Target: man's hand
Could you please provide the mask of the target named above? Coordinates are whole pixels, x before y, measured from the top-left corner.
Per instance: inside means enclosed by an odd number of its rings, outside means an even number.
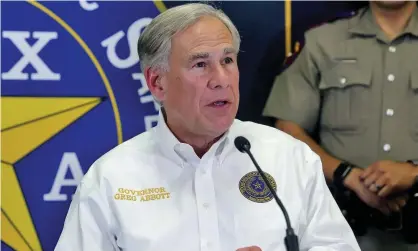
[[[418,168],[411,164],[407,163],[399,163],[391,161],[380,161],[373,164],[366,169],[361,176],[361,180],[362,179],[365,186],[369,188],[370,191],[376,193],[381,197],[386,197],[395,193],[403,192],[407,190],[412,187],[415,178],[418,174]]]
[[[257,246],[252,246],[250,247],[240,248],[237,250],[235,251],[262,251],[261,248],[260,248]]]
[[[344,185],[351,190],[356,193],[359,198],[370,207],[377,209],[385,214],[389,214],[389,210],[387,206],[387,201],[383,198],[381,198],[374,193],[369,190],[362,182],[360,178],[364,171],[359,168],[353,168],[349,175],[348,175],[344,181]]]
[[[405,206],[408,199],[409,199],[407,195],[402,195],[404,196],[399,196],[393,199],[389,200],[388,199],[387,206],[390,210],[395,212],[400,211],[401,208]]]

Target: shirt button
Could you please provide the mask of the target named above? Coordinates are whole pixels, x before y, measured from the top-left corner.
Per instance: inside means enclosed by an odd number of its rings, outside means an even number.
[[[394,114],[394,110],[392,109],[387,109],[386,111],[386,115],[389,116],[393,116]]]
[[[393,74],[389,74],[387,78],[389,80],[387,81],[393,82],[395,80],[395,76]]]
[[[389,51],[393,53],[396,52],[396,47],[394,46],[390,46],[389,49]]]
[[[207,209],[210,207],[210,203],[203,203],[203,207]]]
[[[346,82],[346,78],[342,77],[341,79],[340,77],[340,81],[341,85],[344,85]]]
[[[390,151],[391,147],[390,144],[384,144],[383,149],[385,152],[386,152]]]

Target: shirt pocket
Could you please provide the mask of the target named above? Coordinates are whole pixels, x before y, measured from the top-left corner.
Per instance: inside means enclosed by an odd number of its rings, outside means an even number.
[[[415,141],[418,141],[418,69],[415,71],[411,72],[410,79],[410,85],[412,93],[410,97],[410,103],[408,104],[410,123],[410,131],[412,136]]]
[[[372,96],[371,93],[371,69],[362,69],[357,63],[339,62],[333,67],[322,72],[321,80],[319,84],[319,88],[321,92],[321,125],[330,129],[345,131],[360,132],[366,129],[366,125],[365,121],[370,111],[369,107]]]

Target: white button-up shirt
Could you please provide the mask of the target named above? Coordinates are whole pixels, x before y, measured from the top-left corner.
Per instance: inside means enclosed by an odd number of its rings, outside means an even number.
[[[347,251],[360,250],[354,235],[333,198],[326,184],[319,157],[310,150],[307,145],[276,129],[250,122],[235,120],[229,131],[200,159],[190,146],[179,142],[166,125],[160,112],[160,120],[156,127],[125,142],[107,153],[93,164],[82,180],[71,203],[64,227],[55,250],[82,251],[110,250],[145,251],[210,251],[234,251],[239,248],[256,245],[264,251],[286,251],[284,241],[286,226],[283,214],[260,177],[255,175],[256,170],[248,155],[238,151],[234,144],[235,137],[242,135],[251,141],[251,150],[260,166],[271,178],[278,195],[288,211],[292,226],[299,238],[300,251]]]

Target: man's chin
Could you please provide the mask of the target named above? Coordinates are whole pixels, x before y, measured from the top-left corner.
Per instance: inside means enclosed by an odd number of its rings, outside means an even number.
[[[214,136],[216,136],[221,135],[228,131],[231,126],[232,126],[234,119],[234,118],[218,118],[208,122],[211,124],[210,128],[211,126]]]
[[[383,9],[390,10],[396,10],[401,9],[407,5],[409,1],[375,1],[375,4],[379,7]]]

